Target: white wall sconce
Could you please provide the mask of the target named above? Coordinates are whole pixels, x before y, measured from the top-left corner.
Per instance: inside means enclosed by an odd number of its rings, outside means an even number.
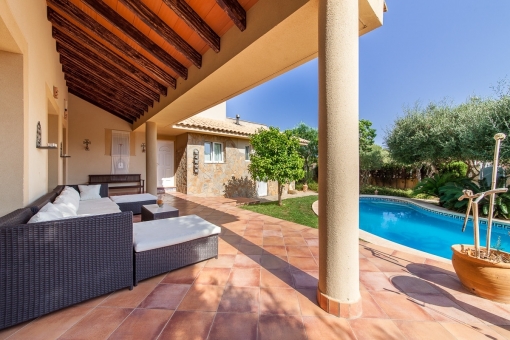
[[[144,153],[146,152],[146,143],[142,143],[141,146],[143,154]]]
[[[83,142],[84,145],[85,143],[85,150],[87,151],[91,150],[89,148],[89,146],[91,143],[92,142],[88,139],[85,139]]]
[[[68,103],[66,99],[64,99],[64,119],[67,119],[68,117]]]

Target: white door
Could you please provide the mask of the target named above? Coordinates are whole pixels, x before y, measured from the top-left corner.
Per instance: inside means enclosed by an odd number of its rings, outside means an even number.
[[[174,146],[173,142],[167,141],[158,141],[158,187],[174,187]]]
[[[267,196],[268,191],[267,182],[257,182],[257,191],[258,197],[262,197]]]

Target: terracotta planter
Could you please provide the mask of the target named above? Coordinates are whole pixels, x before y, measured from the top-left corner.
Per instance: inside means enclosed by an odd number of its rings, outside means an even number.
[[[510,272],[510,263],[493,263],[480,259],[474,258],[460,252],[461,245],[453,245],[452,248],[453,253],[452,258],[452,264],[462,284],[470,291],[476,295],[491,300],[504,303],[510,303]],[[472,245],[465,245],[463,246],[472,248]]]
[[[303,192],[307,192],[308,188],[308,185],[307,184],[303,184],[302,190]]]

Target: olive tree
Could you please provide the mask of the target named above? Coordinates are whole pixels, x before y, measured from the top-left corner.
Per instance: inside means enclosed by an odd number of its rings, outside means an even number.
[[[268,129],[259,129],[257,133],[250,138],[250,142],[253,148],[254,152],[250,159],[250,164],[248,168],[252,178],[258,181],[276,181],[278,185],[278,204],[282,206],[282,196],[284,185],[293,181],[299,180],[304,177],[303,164],[303,160],[299,153],[299,140],[289,131],[281,132],[277,127],[271,127]]]

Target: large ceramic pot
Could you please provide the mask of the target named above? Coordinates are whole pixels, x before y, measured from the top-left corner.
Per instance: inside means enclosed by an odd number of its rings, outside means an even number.
[[[473,245],[452,245],[453,254],[452,259],[452,263],[457,275],[464,286],[470,291],[476,295],[491,300],[504,303],[510,303],[510,263],[494,263],[468,256],[460,251],[462,247],[473,248]]]

